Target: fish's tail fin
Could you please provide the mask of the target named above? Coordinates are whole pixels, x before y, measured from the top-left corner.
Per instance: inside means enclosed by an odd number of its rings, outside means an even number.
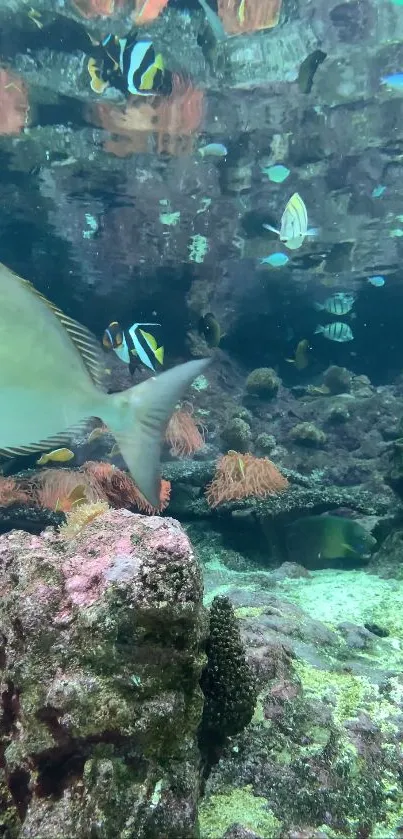
[[[210,358],[191,361],[173,368],[155,377],[149,379],[125,391],[107,396],[103,419],[109,427],[119,446],[123,457],[135,482],[148,501],[156,508],[159,504],[160,482],[160,452],[166,426],[177,404],[192,381],[203,372],[210,362]]]
[[[324,331],[324,327],[322,325],[318,325],[315,330],[314,334],[318,334],[323,332]]]
[[[165,347],[161,346],[156,349],[154,353],[155,357],[160,364],[163,365],[164,359],[164,348]]]

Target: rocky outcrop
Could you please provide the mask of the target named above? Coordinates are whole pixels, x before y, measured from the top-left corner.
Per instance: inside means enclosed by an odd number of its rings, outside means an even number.
[[[9,839],[53,839],[92,836],[178,839],[196,836],[196,805],[198,794],[198,755],[196,733],[204,701],[198,684],[204,659],[202,649],[204,622],[201,600],[202,585],[199,568],[188,540],[177,522],[171,519],[146,518],[123,511],[110,511],[87,525],[75,539],[68,541],[49,530],[39,537],[16,531],[0,537],[0,605],[1,741],[0,832]]]

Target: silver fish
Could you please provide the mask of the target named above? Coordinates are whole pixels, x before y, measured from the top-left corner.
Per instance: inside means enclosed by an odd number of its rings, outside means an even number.
[[[338,342],[347,342],[353,340],[354,336],[349,325],[341,321],[337,321],[324,326],[318,325],[315,330],[315,334],[321,333],[327,339]]]
[[[355,301],[355,295],[351,293],[338,292],[325,300],[324,303],[314,303],[316,310],[324,310],[333,315],[343,315],[349,313],[353,306]]]
[[[141,491],[153,506],[159,503],[161,441],[169,418],[188,385],[205,369],[209,360],[193,360],[147,380],[123,392],[109,395],[102,388],[103,369],[102,356],[96,341],[87,329],[61,312],[27,282],[0,263],[0,388],[2,409],[0,413],[0,444],[3,454],[10,456],[39,452],[65,444],[69,436],[66,430],[75,426],[90,417],[98,417],[108,426],[115,437],[129,470]]]

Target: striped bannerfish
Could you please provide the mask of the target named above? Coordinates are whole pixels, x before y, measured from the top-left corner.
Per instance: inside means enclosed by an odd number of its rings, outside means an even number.
[[[125,92],[135,95],[148,96],[157,94],[169,96],[172,92],[172,73],[165,68],[164,60],[162,54],[156,52],[152,41],[148,39],[138,39],[137,33],[133,31],[127,37],[121,38],[108,34],[102,41],[100,45],[100,52],[97,58],[90,58],[87,66],[91,79],[91,88],[98,93],[102,93],[109,84]]]
[[[155,360],[161,367],[164,359],[164,347],[160,346],[153,335],[140,327],[147,326],[160,326],[160,324],[152,323],[134,323],[128,330],[123,330],[118,322],[114,321],[107,328],[104,333],[102,342],[105,349],[109,350],[113,349],[120,360],[129,365],[130,371],[133,374],[135,367],[134,357],[138,357],[143,364],[153,371],[155,370]]]
[[[326,325],[327,326],[318,325],[315,330],[315,334],[319,333],[329,340],[340,342],[347,342],[353,340],[354,336],[349,325],[341,321],[337,321]]]
[[[347,314],[353,307],[355,300],[354,294],[350,293],[339,292],[326,299],[323,303],[314,303],[316,310],[324,310],[331,314],[339,316]]]

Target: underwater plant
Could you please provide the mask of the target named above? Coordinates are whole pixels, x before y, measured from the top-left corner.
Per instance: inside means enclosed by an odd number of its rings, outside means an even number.
[[[238,500],[248,497],[264,498],[268,495],[276,494],[284,491],[289,485],[287,480],[268,458],[258,458],[249,453],[243,454],[231,451],[219,459],[213,480],[207,487],[205,492],[208,504],[213,508],[226,501]]]
[[[204,446],[204,437],[192,415],[192,409],[184,406],[174,412],[168,424],[165,436],[166,441],[170,447],[170,453],[174,456],[182,458],[192,454]]]

